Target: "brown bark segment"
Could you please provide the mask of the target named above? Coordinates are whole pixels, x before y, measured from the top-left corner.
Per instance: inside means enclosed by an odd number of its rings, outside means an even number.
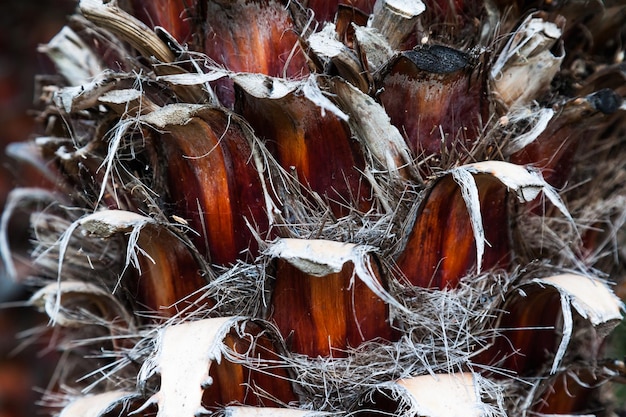
[[[354,275],[354,265],[350,262],[346,263],[340,272],[319,277],[307,274],[282,259],[277,259],[276,281],[273,292],[271,320],[275,322],[292,351],[313,357],[322,356],[344,357],[346,353],[341,350],[351,347],[357,347],[365,341],[376,339],[394,340],[394,332],[390,326],[388,307],[385,302],[376,296],[359,277]],[[380,278],[380,269],[373,265],[376,276]]]
[[[228,264],[246,256],[243,252],[249,249],[254,255],[257,246],[245,219],[258,226],[259,231],[267,230],[268,221],[264,209],[264,198],[259,176],[256,170],[246,132],[241,128],[237,117],[216,109],[208,109],[200,116],[194,117],[184,125],[173,125],[168,127],[169,132],[158,139],[167,158],[167,176],[171,201],[176,204],[176,215],[190,220],[189,225],[200,234],[193,239],[201,253],[208,252],[210,261],[217,264]]]
[[[423,202],[405,248],[397,261],[399,268],[413,285],[443,289],[456,287],[460,279],[468,274],[477,264],[475,239],[466,203],[463,198],[459,186],[449,175],[435,183]],[[488,175],[477,175],[475,178],[479,192],[480,206],[487,243],[483,259],[483,269],[487,270],[494,267],[506,267],[510,261],[510,232],[507,205],[506,187],[493,177]]]
[[[404,136],[412,152],[420,158],[440,155],[444,149],[454,149],[462,153],[466,153],[478,137],[482,116],[484,101],[481,91],[482,87],[480,80],[474,79],[469,56],[463,52],[441,46],[425,46],[412,51],[404,52],[389,64],[377,90],[381,91],[380,100],[390,117],[392,122]]]
[[[245,0],[227,1],[222,0],[207,2],[207,19],[204,25],[206,29],[204,42],[206,55],[231,71],[260,73],[272,76],[300,77],[307,74],[304,56],[298,48],[299,41],[293,20],[285,6],[280,2],[273,0]],[[295,46],[295,54],[291,54]]]
[[[253,97],[242,89],[238,89],[238,110],[254,128],[258,136],[266,140],[266,146],[285,170],[294,174],[300,182],[328,200],[335,215],[339,216],[347,214],[351,206],[366,212],[371,206],[371,190],[361,174],[365,169],[365,161],[358,143],[353,139],[348,124],[329,111],[325,111],[316,104],[294,92],[280,98],[263,98]]]
[[[209,375],[213,383],[205,389],[202,401],[204,407],[210,410],[214,410],[228,404],[235,403],[259,407],[279,407],[298,400],[291,384],[289,372],[287,366],[275,366],[282,361],[280,354],[283,349],[272,338],[272,333],[260,325],[250,321],[241,330],[233,329],[227,334],[223,342],[226,348],[241,358],[245,362],[232,361],[227,358],[223,358],[220,363],[212,364]],[[245,364],[246,357],[250,362],[250,366]]]

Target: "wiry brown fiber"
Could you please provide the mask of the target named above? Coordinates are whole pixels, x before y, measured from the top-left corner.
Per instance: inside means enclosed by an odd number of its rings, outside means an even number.
[[[613,417],[624,411],[613,396],[613,387],[626,379],[623,359],[609,356],[612,330],[621,322],[625,291],[626,155],[624,49],[626,2],[537,2],[380,0],[335,2],[262,0],[206,1],[83,0],[65,28],[42,50],[55,64],[59,77],[40,87],[39,135],[27,145],[14,147],[14,154],[43,172],[50,189],[14,189],[0,223],[0,253],[11,277],[34,288],[29,305],[49,315],[50,348],[60,349],[58,373],[46,389],[41,402],[57,415],[192,417],[204,415],[486,416],[587,415]],[[9,234],[24,214],[30,219],[28,252]]]

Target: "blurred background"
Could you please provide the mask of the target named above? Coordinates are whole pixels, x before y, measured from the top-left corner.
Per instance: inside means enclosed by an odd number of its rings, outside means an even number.
[[[2,0],[0,7],[0,210],[4,205],[8,191],[17,184],[37,184],[37,180],[31,172],[21,169],[6,156],[5,151],[8,143],[23,141],[33,136],[36,130],[33,114],[34,80],[36,74],[52,72],[51,64],[36,50],[39,44],[46,43],[58,32],[75,8],[76,0]],[[0,261],[0,325],[0,417],[17,417],[42,415],[35,408],[51,376],[54,359],[46,346],[46,340],[49,336],[45,330],[46,320],[31,309],[22,307],[24,301],[28,296],[28,292],[18,284],[7,279],[3,266]],[[12,241],[26,240],[28,236],[12,236]],[[40,335],[37,330],[27,329],[42,329]]]

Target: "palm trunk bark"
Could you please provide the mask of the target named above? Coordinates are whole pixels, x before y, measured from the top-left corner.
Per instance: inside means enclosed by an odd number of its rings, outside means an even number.
[[[49,192],[14,191],[3,216],[0,249],[13,278],[41,287],[30,303],[46,312],[61,336],[57,346],[81,346],[58,365],[70,371],[47,395],[65,395],[61,416],[156,415],[160,417],[214,415],[399,415],[441,417],[465,415],[612,415],[609,386],[623,376],[623,365],[603,357],[609,334],[622,318],[622,304],[610,285],[623,279],[624,171],[624,85],[618,27],[623,27],[626,5],[618,3],[582,10],[575,4],[376,0],[344,3],[265,0],[118,2],[81,0],[72,22],[43,49],[55,63],[63,82],[43,88],[42,132],[32,156],[58,186]],[[30,214],[34,245],[28,254],[18,254],[6,232],[19,213]],[[34,272],[22,277],[14,266],[20,256],[31,257]],[[580,28],[584,26],[589,42],[580,42]]]

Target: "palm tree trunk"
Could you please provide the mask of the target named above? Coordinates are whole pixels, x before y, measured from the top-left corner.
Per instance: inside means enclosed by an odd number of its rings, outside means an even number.
[[[82,0],[67,26],[41,50],[55,62],[61,81],[42,87],[41,133],[30,156],[56,186],[52,191],[14,189],[2,219],[1,253],[13,278],[37,287],[30,303],[46,312],[59,335],[53,344],[66,352],[45,400],[59,404],[61,416],[156,415],[160,417],[215,415],[346,415],[451,416],[614,415],[610,386],[624,378],[624,363],[604,357],[609,335],[622,319],[622,304],[611,288],[624,276],[623,225],[626,219],[622,38],[626,7],[618,2],[582,8],[576,3],[366,0],[345,3],[265,0],[205,1],[120,1]],[[24,212],[31,217],[32,249],[24,255],[14,248],[7,228]],[[16,261],[28,258],[33,265],[28,275],[17,273]]]

